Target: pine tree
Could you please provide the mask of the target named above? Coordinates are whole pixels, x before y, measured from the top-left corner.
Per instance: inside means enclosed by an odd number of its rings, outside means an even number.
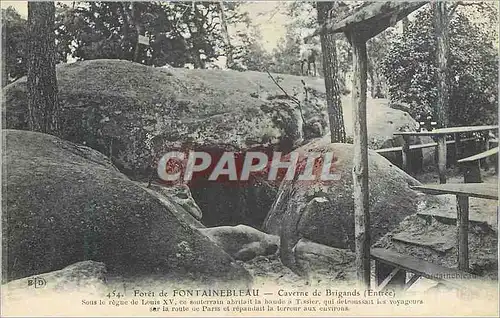
[[[346,135],[343,117],[341,102],[339,85],[337,80],[338,76],[335,35],[322,33],[320,37],[323,59],[323,71],[326,91],[326,95],[329,119],[331,138],[331,143],[346,143]],[[317,2],[317,9],[318,23],[321,25],[325,23],[327,19],[332,19],[331,14],[334,10],[335,2]]]
[[[34,2],[30,1],[28,4],[28,68],[27,77],[29,120],[29,124],[30,130],[56,135],[59,135],[60,128],[59,117],[60,110],[57,96],[58,92],[56,74],[56,61],[55,28],[55,7],[54,2]]]

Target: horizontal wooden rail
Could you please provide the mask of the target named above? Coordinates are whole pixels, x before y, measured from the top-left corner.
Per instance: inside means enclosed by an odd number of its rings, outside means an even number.
[[[478,160],[483,159],[496,154],[499,152],[499,147],[494,147],[496,148],[493,148],[475,155],[461,159],[457,161],[458,163],[471,162]]]
[[[409,148],[411,150],[421,149],[435,147],[437,146],[437,143],[433,142],[433,143],[410,145]],[[402,146],[398,146],[398,147],[385,148],[374,150],[378,153],[387,153],[391,152],[402,151],[403,147]],[[469,137],[471,138],[467,138],[461,139],[461,142],[474,140],[477,138]],[[450,140],[445,142],[447,145],[456,143],[455,142],[455,140]]]

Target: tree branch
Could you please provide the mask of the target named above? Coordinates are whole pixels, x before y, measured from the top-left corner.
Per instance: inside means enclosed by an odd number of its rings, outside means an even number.
[[[269,71],[266,71],[268,75],[272,80],[288,98],[297,104],[298,106],[301,117],[304,124],[306,122],[303,114],[302,109],[300,102],[297,98],[290,96],[279,84],[270,73]]]

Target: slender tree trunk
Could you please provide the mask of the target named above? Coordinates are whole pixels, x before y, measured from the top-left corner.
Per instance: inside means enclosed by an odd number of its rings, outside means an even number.
[[[29,121],[29,126],[30,130],[56,135],[59,135],[60,129],[60,109],[58,101],[58,91],[56,75],[56,57],[55,34],[55,6],[54,2],[36,2],[28,1],[28,65],[27,78]]]
[[[435,20],[435,32],[437,39],[437,92],[436,119],[439,127],[448,127],[449,99],[449,86],[448,65],[449,45],[448,22],[446,6],[446,2],[439,1],[433,3]]]
[[[329,119],[331,138],[331,143],[346,143],[346,135],[343,117],[338,79],[338,72],[336,50],[336,46],[334,34],[326,34],[322,33],[320,36],[323,61],[323,70],[326,92],[327,103]],[[317,10],[318,22],[321,26],[329,17],[329,14],[335,5],[334,2],[317,2]]]
[[[199,48],[203,47],[204,39],[203,41],[204,24],[203,20],[204,22],[203,16],[197,6],[194,5],[195,12],[195,16],[194,23],[196,28],[196,32],[193,39],[195,43],[195,46],[197,49],[196,55],[197,63],[201,69],[205,69],[205,62],[201,57],[201,53],[199,52]]]
[[[122,2],[118,2],[118,8],[121,16],[123,20],[123,37],[121,41],[121,44],[123,52],[124,57],[127,59],[130,51],[129,49],[131,41],[130,42],[129,35],[130,34],[129,27],[129,16],[128,18],[127,10],[123,7],[128,4]]]
[[[191,35],[191,41],[190,50],[189,48],[191,58],[195,68],[198,69],[202,69],[204,68],[204,64],[202,60],[201,59],[200,54],[198,49],[198,36],[197,32],[199,31],[194,32],[191,26],[188,23],[188,28],[189,32]],[[195,25],[196,31],[197,29]]]
[[[233,49],[230,40],[230,38],[227,25],[226,20],[223,1],[220,1],[218,5],[221,22],[222,35],[224,39],[226,58],[226,67],[229,68],[233,65]]]

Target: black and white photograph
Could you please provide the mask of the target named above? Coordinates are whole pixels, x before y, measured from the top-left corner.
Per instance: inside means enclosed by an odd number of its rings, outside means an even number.
[[[498,261],[499,43],[499,1],[402,1],[1,1],[1,94],[2,98],[1,195],[1,317],[135,317],[286,317],[452,316],[499,317]]]

